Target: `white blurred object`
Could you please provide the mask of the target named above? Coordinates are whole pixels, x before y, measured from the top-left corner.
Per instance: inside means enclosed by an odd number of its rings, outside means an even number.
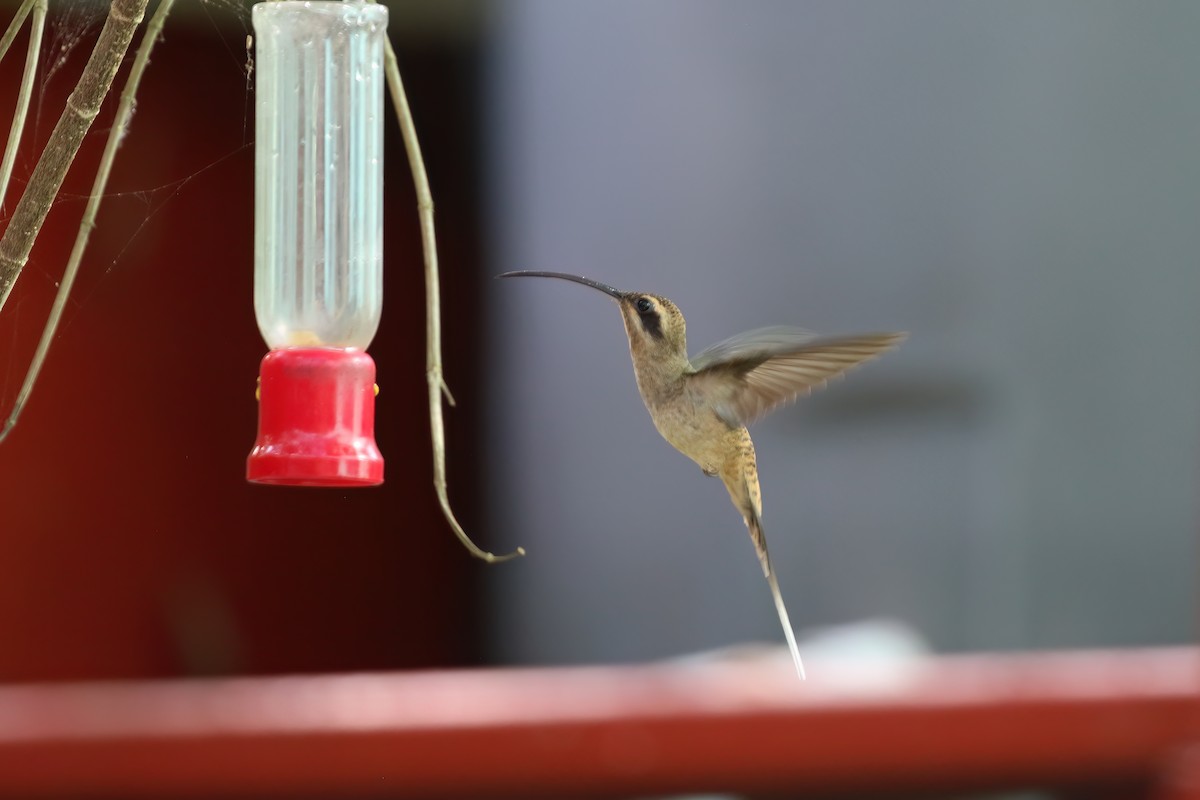
[[[811,629],[798,635],[799,648],[806,662],[833,664],[852,662],[858,664],[885,665],[907,665],[921,662],[932,650],[915,629],[898,620],[878,618],[841,625]],[[672,660],[683,663],[701,663],[714,661],[784,659],[791,660],[786,647],[754,642],[746,643],[689,654]]]
[[[898,620],[876,618],[843,625],[812,629],[801,637],[801,649],[807,659],[817,662],[849,661],[899,664],[908,664],[922,661],[932,651],[921,635],[913,628]]]

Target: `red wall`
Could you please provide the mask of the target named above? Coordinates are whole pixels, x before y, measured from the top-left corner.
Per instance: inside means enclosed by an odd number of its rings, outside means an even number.
[[[388,462],[385,487],[365,490],[282,489],[247,485],[243,463],[255,436],[257,363],[265,351],[254,321],[252,303],[253,104],[243,71],[246,19],[171,20],[142,86],[131,132],[124,143],[61,333],[20,425],[0,447],[0,681],[395,668],[470,662],[474,657],[472,578],[477,571],[440,519],[431,487],[428,422],[425,410],[423,280],[411,180],[390,118],[386,173],[387,264],[384,318],[372,352],[379,369],[378,442]],[[475,76],[464,51],[403,47],[402,62],[435,189],[441,232],[448,377],[465,411],[449,411],[451,491],[465,524],[478,525],[471,451],[478,420],[472,327],[455,320],[474,319],[479,250],[471,90]],[[57,204],[0,320],[0,402],[10,408],[71,245],[84,203],[74,198]],[[88,38],[40,95],[31,135],[41,148],[91,46]],[[85,195],[115,107],[115,92],[90,135],[64,192]],[[11,109],[24,51],[23,36],[0,67],[0,108]],[[3,215],[6,219],[34,164],[28,138]]]

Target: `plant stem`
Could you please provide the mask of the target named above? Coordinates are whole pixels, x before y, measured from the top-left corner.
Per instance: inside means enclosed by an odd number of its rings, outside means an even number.
[[[36,0],[25,0],[18,8],[10,24],[3,37],[0,37],[0,61],[4,57],[20,29],[25,19],[28,15],[33,5]]]
[[[427,375],[435,489],[443,515],[457,537],[472,555],[489,563],[497,563],[526,554],[520,546],[512,552],[499,556],[478,547],[463,530],[450,507],[447,490],[444,428],[442,402],[443,396],[453,405],[454,401],[444,380],[441,356],[439,276],[434,223],[434,205],[413,120],[399,71],[394,50],[389,39],[385,43],[385,69],[391,97],[396,110],[415,186],[423,249],[426,286],[427,340]]]
[[[0,431],[1,442],[15,425],[32,391],[54,338],[96,220],[100,204],[104,196],[116,153],[128,129],[141,79],[149,62],[150,54],[158,40],[174,0],[161,0],[146,29],[129,75],[123,88],[113,125],[110,129],[102,157],[64,274],[38,345],[10,414]]]
[[[110,87],[125,55],[134,32],[142,20],[148,0],[113,0],[105,24],[77,85],[67,100],[66,105],[32,174],[29,182],[0,241],[0,310],[2,310],[23,267],[68,170]]]
[[[33,5],[34,12],[31,27],[25,67],[3,160],[0,164],[0,204],[6,195],[32,97],[34,81],[44,29],[44,25],[47,11],[46,0],[27,0],[21,10],[28,11],[28,6]],[[12,40],[6,32],[5,41],[0,49],[0,59]],[[17,18],[23,20],[25,15],[19,11]],[[15,29],[10,28],[10,32],[15,34]]]

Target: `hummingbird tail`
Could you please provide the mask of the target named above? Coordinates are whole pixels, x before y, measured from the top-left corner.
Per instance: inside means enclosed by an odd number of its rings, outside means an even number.
[[[794,634],[770,559],[761,518],[761,497],[752,443],[746,430],[742,427],[740,447],[735,458],[727,460],[720,473],[733,502],[742,515],[769,586],[797,673],[802,681],[807,679]]]
[[[746,517],[746,523],[759,555],[772,596],[798,676],[802,681],[807,679],[792,627],[780,589],[775,571],[771,568],[761,521],[755,511],[752,509]]]
[[[779,587],[775,573],[773,572],[767,577],[773,598],[798,675],[801,680],[806,680],[805,672],[793,631]]]

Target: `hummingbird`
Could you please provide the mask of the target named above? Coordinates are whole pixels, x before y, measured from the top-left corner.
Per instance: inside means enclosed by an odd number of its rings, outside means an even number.
[[[754,446],[746,426],[770,411],[824,385],[830,379],[897,346],[908,335],[900,332],[821,336],[800,328],[778,326],[761,328],[733,336],[688,359],[685,320],[679,308],[669,299],[655,294],[621,291],[589,278],[564,273],[526,270],[505,273],[496,277],[546,277],[575,282],[603,292],[617,302],[622,315],[639,392],[655,426],[665,440],[698,465],[707,477],[720,477],[747,528],[772,596],[799,679],[805,679],[804,668],[769,554],[762,522],[762,502]]]

